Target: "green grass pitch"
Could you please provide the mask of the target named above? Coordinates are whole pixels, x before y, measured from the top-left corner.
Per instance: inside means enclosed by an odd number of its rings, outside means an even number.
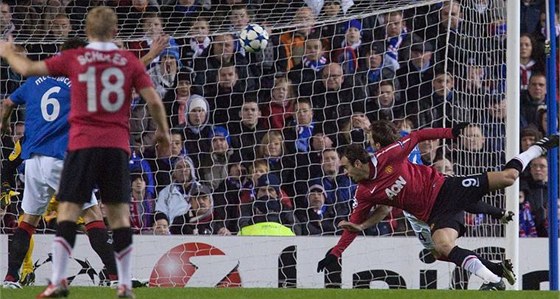
[[[182,299],[186,298],[201,299],[247,299],[251,298],[260,299],[366,299],[380,298],[385,299],[492,299],[498,298],[511,299],[538,299],[545,298],[556,299],[560,298],[560,292],[544,291],[516,291],[494,292],[446,290],[383,290],[361,289],[282,289],[260,288],[173,288],[141,288],[135,289],[136,299]],[[110,288],[94,287],[71,287],[69,299],[93,299],[116,298],[116,291]],[[0,299],[26,299],[33,298],[42,291],[44,287],[27,287],[19,290],[0,289]]]

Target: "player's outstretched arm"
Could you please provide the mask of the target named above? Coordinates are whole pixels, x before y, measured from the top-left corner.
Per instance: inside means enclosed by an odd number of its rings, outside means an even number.
[[[370,217],[360,224],[358,224],[346,221],[340,221],[338,225],[339,228],[355,233],[363,231],[375,225],[385,218],[391,211],[393,207],[382,205],[378,205],[375,209]]]
[[[169,35],[165,34],[160,36],[159,36],[154,39],[152,45],[151,45],[148,53],[140,58],[140,61],[146,66],[148,66],[156,57],[160,55],[160,53],[168,47],[170,38]]]
[[[4,58],[15,72],[25,77],[36,75],[40,76],[44,75],[48,75],[48,70],[45,63],[42,61],[33,61],[28,58],[15,50],[12,37],[10,36],[8,40],[0,40],[0,57]]]
[[[157,126],[155,137],[156,138],[158,154],[162,156],[168,156],[171,154],[170,145],[170,138],[169,127],[167,122],[167,118],[163,104],[160,97],[153,87],[144,88],[138,92],[146,102],[150,114],[154,120]]]

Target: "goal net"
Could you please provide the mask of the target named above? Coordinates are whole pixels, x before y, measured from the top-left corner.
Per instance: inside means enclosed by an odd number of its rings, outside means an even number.
[[[143,99],[135,98],[131,107],[131,183],[133,191],[132,223],[137,233],[150,235],[169,231],[173,234],[254,234],[254,223],[278,222],[300,236],[341,234],[336,224],[349,215],[356,186],[342,171],[337,153],[352,143],[366,143],[365,127],[370,121],[383,120],[394,121],[404,133],[428,127],[449,127],[464,120],[473,123],[459,140],[422,142],[413,160],[436,167],[447,174],[465,175],[500,169],[505,163],[505,5],[503,1],[304,1],[263,1],[242,5],[215,4],[211,1],[186,1],[184,6],[168,0],[158,6],[152,1],[104,1],[114,6],[119,16],[118,44],[149,60],[148,71],[164,102],[175,142],[172,159],[158,157],[154,147],[155,127]],[[71,1],[66,7],[8,5],[2,27],[4,36],[13,35],[17,44],[34,59],[44,58],[56,53],[66,36],[84,36],[84,15],[90,7],[76,5],[81,1]],[[365,233],[366,238],[392,237],[414,239],[414,232],[400,210],[394,209],[386,219]],[[504,225],[486,215],[466,214],[466,237],[504,237]],[[260,52],[248,53],[237,39],[239,31],[250,23],[260,24],[269,32],[268,46]],[[2,161],[6,160],[25,123],[25,109],[20,106],[12,116],[13,135],[2,138]],[[0,92],[7,97],[24,81],[2,61]],[[211,205],[197,210],[187,191],[197,184],[203,184],[211,190]],[[287,249],[279,263],[279,275],[285,277],[285,286],[296,285],[289,273],[296,254]],[[9,233],[20,211],[18,198],[14,198],[0,227],[4,233]],[[150,48],[163,32],[171,36],[170,45],[159,55],[151,56]],[[186,204],[172,206],[174,183],[185,180],[192,183],[176,191],[185,195]],[[504,194],[497,192],[483,198],[490,204],[505,209]],[[21,174],[20,170],[10,180],[13,188],[22,191]],[[367,287],[380,273],[360,272]],[[487,258],[500,259],[503,251],[488,247]],[[391,287],[404,287],[396,276],[385,282]],[[168,220],[170,226],[154,228],[157,219]],[[403,263],[399,256],[392,256],[384,264]],[[43,222],[39,232],[52,233],[48,222]],[[149,3],[143,11],[138,11],[133,3]],[[144,180],[146,186],[135,187],[136,179]],[[365,256],[377,250],[353,251]],[[435,274],[427,270],[420,275],[422,279]],[[133,194],[139,187],[144,193]]]

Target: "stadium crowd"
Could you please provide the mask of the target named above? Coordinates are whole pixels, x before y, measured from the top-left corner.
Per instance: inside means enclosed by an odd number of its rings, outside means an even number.
[[[505,18],[501,1],[478,0],[436,3],[357,19],[350,16],[364,7],[372,7],[369,1],[356,1],[348,8],[347,1],[325,0],[322,7],[315,1],[258,0],[254,1],[144,0],[116,1],[78,0],[2,1],[0,31],[2,38],[12,35],[21,46],[19,51],[36,60],[58,53],[60,43],[69,37],[84,35],[83,20],[88,8],[103,4],[116,7],[121,27],[117,44],[147,59],[147,70],[166,108],[172,135],[172,156],[159,158],[154,142],[155,126],[141,97],[137,96],[131,108],[131,221],[135,232],[143,234],[212,234],[227,235],[243,233],[243,228],[260,222],[277,222],[292,229],[298,235],[331,235],[341,233],[337,222],[348,219],[356,186],[341,170],[339,152],[350,143],[367,143],[366,131],[374,120],[388,120],[397,123],[403,134],[419,128],[448,126],[468,120],[472,124],[458,141],[445,144],[438,140],[420,143],[416,159],[445,173],[465,175],[501,169],[505,163]],[[544,2],[540,0],[522,0],[521,62],[521,152],[546,134],[546,81],[544,65]],[[522,177],[520,191],[520,237],[547,236],[547,159],[537,158]],[[258,53],[245,52],[236,34],[249,23],[262,24],[270,35],[268,46]],[[400,210],[394,208],[385,221],[367,231],[366,235],[400,235],[412,233]],[[13,136],[2,137],[2,161],[7,159],[16,142],[23,137],[25,109],[13,115]],[[15,90],[24,80],[2,63],[0,92],[5,97]],[[489,236],[489,228],[500,224],[480,215],[467,215],[472,236]],[[0,224],[0,230],[6,234],[17,225],[18,201],[14,198]],[[10,188],[23,189],[19,171],[16,176],[2,177],[3,192]],[[151,51],[156,39],[169,36],[169,45],[159,53]],[[46,232],[53,232],[53,215],[47,215],[42,225]],[[504,209],[503,193],[488,199]],[[557,14],[556,38],[560,34]]]

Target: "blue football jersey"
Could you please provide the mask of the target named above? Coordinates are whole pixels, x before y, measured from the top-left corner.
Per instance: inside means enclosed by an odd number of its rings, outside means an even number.
[[[41,77],[29,77],[24,84],[11,94],[9,97],[16,105],[26,105],[26,110],[25,129],[21,157],[23,160],[28,159],[34,154],[38,154],[57,158],[64,159],[68,141],[69,124],[67,120],[70,109],[70,79],[63,77],[51,77],[43,76]]]

